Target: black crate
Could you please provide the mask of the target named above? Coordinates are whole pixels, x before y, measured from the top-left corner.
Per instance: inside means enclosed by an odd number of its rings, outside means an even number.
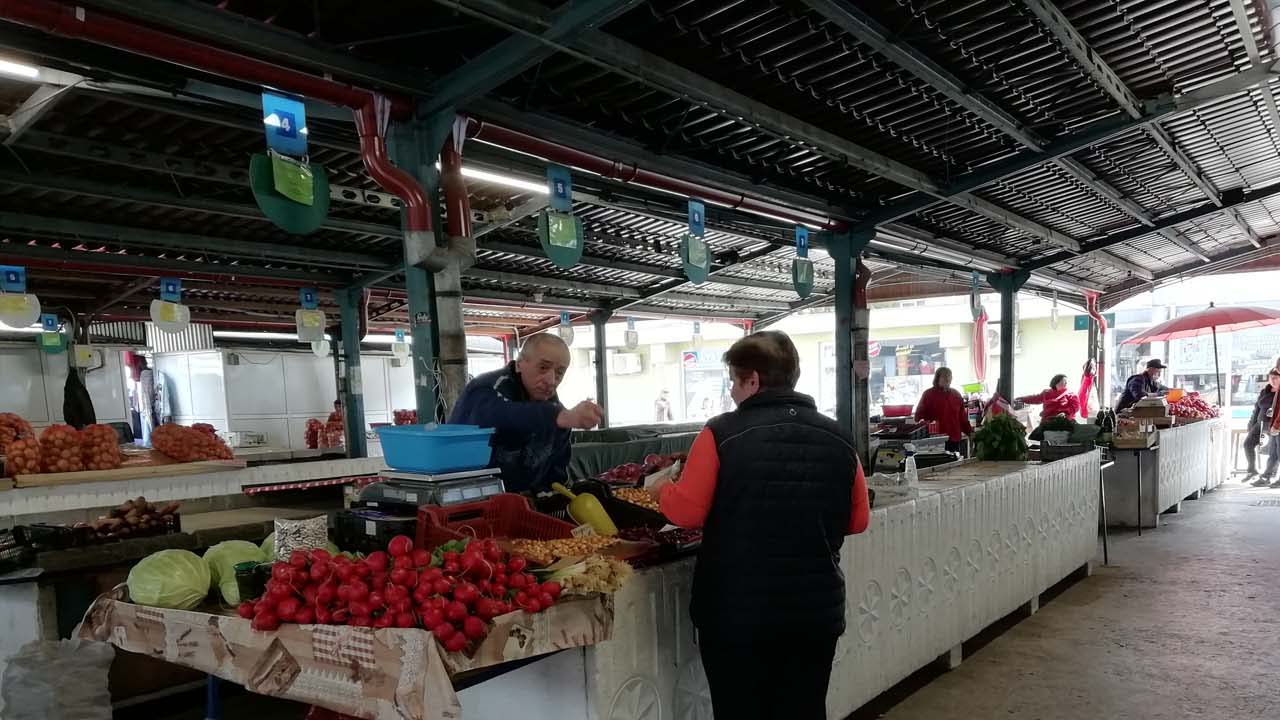
[[[388,542],[397,535],[405,535],[412,538],[416,535],[417,519],[413,514],[404,515],[392,514],[368,508],[338,511],[335,516],[334,534],[336,543],[343,551],[367,553],[386,549]]]
[[[571,491],[575,493],[588,493],[597,497],[608,514],[618,528],[646,527],[657,529],[669,524],[665,517],[660,513],[613,497],[611,489],[603,482],[598,480],[582,480],[572,486]],[[572,523],[567,511],[569,499],[559,494],[535,499],[535,507],[538,511],[564,521]]]

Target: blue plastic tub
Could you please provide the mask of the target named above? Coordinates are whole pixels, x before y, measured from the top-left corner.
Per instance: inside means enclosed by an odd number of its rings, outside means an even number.
[[[472,425],[427,425],[390,426],[377,428],[386,462],[394,470],[435,474],[488,468],[491,457],[490,439],[495,430]]]

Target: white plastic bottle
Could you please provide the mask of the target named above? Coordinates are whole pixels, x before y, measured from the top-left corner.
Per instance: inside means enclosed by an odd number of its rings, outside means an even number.
[[[914,449],[908,449],[904,464],[904,484],[909,488],[913,490],[918,487],[918,475],[914,453]]]

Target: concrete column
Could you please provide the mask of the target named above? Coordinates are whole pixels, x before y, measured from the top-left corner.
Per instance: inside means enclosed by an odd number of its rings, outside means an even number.
[[[606,410],[601,423],[602,428],[609,428],[608,411],[608,366],[606,334],[606,326],[610,316],[609,311],[597,311],[592,317],[595,357],[594,367],[596,390],[596,402]]]
[[[348,288],[334,291],[339,305],[341,338],[340,348],[341,360],[340,383],[338,388],[343,407],[346,433],[345,441],[348,456],[354,458],[367,457],[367,442],[365,434],[365,418],[362,385],[360,350],[361,332],[360,314],[363,310],[361,301],[363,290],[359,288]]]
[[[1013,398],[1014,378],[1014,355],[1016,326],[1015,321],[1015,302],[1016,294],[1030,277],[1030,273],[1024,270],[1007,270],[997,273],[989,273],[987,277],[989,284],[1000,293],[1001,303],[1001,337],[1000,374],[998,384],[998,390],[1005,399]]]

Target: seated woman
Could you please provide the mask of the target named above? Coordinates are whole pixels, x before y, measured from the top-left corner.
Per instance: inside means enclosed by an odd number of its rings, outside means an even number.
[[[870,517],[868,491],[850,433],[817,411],[813,399],[794,391],[800,373],[798,352],[786,334],[766,330],[738,340],[725,355],[737,409],[712,419],[695,440],[679,483],[661,482],[651,488],[665,517],[679,526],[704,528],[691,592],[691,610],[716,718],[816,720],[826,719],[825,702],[837,640],[846,628],[846,588],[839,558],[847,535],[865,531]]]
[[[1056,416],[1063,416],[1074,421],[1080,410],[1080,400],[1078,396],[1067,389],[1067,375],[1059,374],[1052,377],[1049,389],[1037,394],[1018,398],[1020,402],[1027,404],[1043,405],[1041,416],[1042,422]]]

